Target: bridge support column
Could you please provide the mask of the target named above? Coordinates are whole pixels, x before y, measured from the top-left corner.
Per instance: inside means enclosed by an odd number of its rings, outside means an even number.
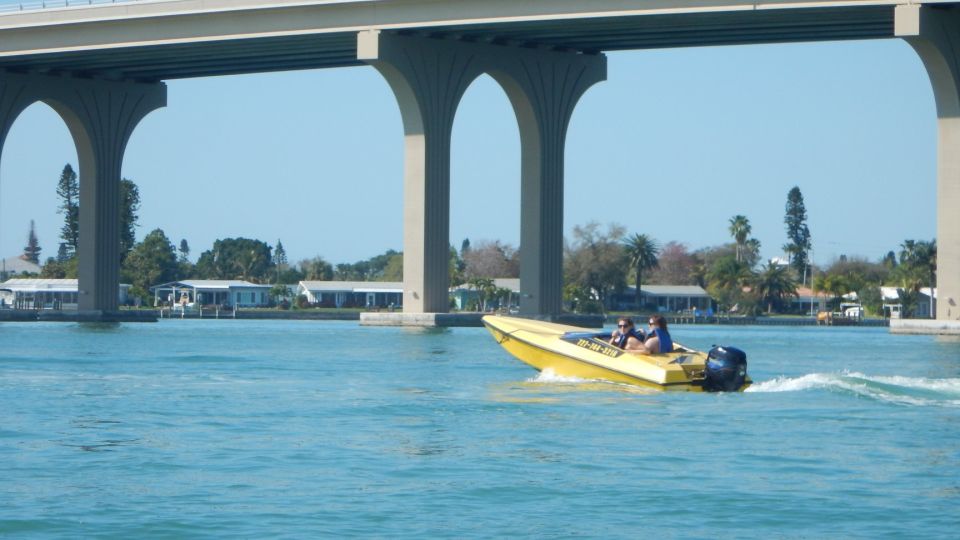
[[[394,93],[401,111],[405,140],[404,185],[404,226],[403,313],[446,313],[449,309],[449,249],[450,141],[454,116],[461,97],[471,82],[481,73],[473,55],[455,43],[382,33],[377,30],[358,33],[358,57],[373,66],[384,76]]]
[[[120,217],[120,200],[119,183],[124,150],[134,128],[146,114],[166,104],[166,85],[93,80],[41,75],[2,74],[0,78],[0,144],[18,114],[35,101],[45,102],[63,118],[76,145],[79,163],[80,209],[78,309],[82,318],[92,320],[109,320],[118,318]]]
[[[936,6],[904,5],[896,7],[895,34],[903,38],[916,50],[923,62],[930,77],[934,93],[938,118],[937,242],[937,289],[936,318],[943,321],[960,321],[960,7],[947,8]]]
[[[530,316],[558,316],[562,309],[563,208],[563,166],[566,131],[573,109],[585,90],[606,77],[606,57],[601,56],[405,36],[371,31],[358,33],[358,57],[378,69],[391,86],[401,109],[405,136],[404,213],[404,313],[443,313],[449,310],[449,228],[450,140],[455,113],[464,92],[476,77],[487,72],[505,89],[517,117],[522,144],[521,184],[521,313]]]
[[[523,316],[557,319],[562,311],[563,263],[563,223],[565,142],[568,126],[576,104],[589,87],[606,79],[606,56],[590,55],[521,49],[512,53],[490,69],[490,73],[507,92],[518,120],[521,142],[521,171],[520,311]]]

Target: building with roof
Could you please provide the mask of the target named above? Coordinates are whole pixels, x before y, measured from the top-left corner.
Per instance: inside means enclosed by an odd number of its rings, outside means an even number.
[[[713,300],[703,288],[697,285],[641,285],[641,305],[649,308],[654,306],[658,312],[670,312],[687,311],[696,309],[705,311],[713,308]],[[630,310],[635,308],[635,286],[628,286],[621,293],[611,295],[610,302],[613,310]]]
[[[204,305],[215,305],[233,307],[266,307],[270,305],[271,300],[269,292],[272,286],[257,284],[242,280],[198,280],[184,280],[166,283],[150,287],[150,291],[154,294],[154,305],[177,305],[184,308],[191,309]]]
[[[519,307],[520,287],[520,282],[519,278],[494,278],[494,286],[498,289],[511,291],[509,297],[492,299],[493,307],[510,309]],[[478,291],[468,284],[461,284],[461,285],[451,288],[450,293],[453,304],[450,306],[458,310],[463,310],[470,309],[472,304],[478,301],[480,295]]]
[[[0,284],[0,307],[19,309],[39,309],[76,310],[78,302],[78,279],[14,278]],[[125,305],[128,301],[128,292],[131,285],[127,284],[120,284],[118,294],[119,303]]]
[[[801,286],[796,289],[796,295],[789,300],[793,307],[791,311],[814,315],[818,313],[828,311],[827,302],[829,299],[827,293],[820,291],[815,291],[808,287]]]
[[[29,275],[39,275],[43,268],[40,265],[25,259],[21,256],[17,256],[0,260],[0,282],[10,278]]]
[[[902,317],[903,313],[903,303],[901,299],[901,294],[902,288],[882,286],[880,288],[883,304],[884,316],[893,319],[898,319]],[[911,318],[918,319],[934,318],[931,304],[935,305],[937,298],[937,288],[924,287],[919,290],[915,308]]]
[[[297,296],[304,295],[308,303],[315,306],[323,307],[402,308],[403,286],[402,282],[341,281],[300,281],[297,287]]]

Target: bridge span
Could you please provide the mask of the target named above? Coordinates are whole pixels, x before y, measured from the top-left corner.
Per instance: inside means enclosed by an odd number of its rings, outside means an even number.
[[[938,287],[937,319],[960,322],[960,52],[960,1],[807,0],[560,0],[520,2],[513,0],[140,0],[87,3],[61,0],[54,8],[0,12],[0,149],[13,121],[28,105],[43,100],[62,116],[76,144],[80,171],[80,311],[93,319],[116,313],[119,266],[119,178],[124,149],[138,122],[151,111],[166,105],[166,80],[230,74],[367,65],[375,67],[389,83],[400,107],[405,137],[404,194],[404,313],[415,314],[447,312],[449,224],[449,162],[451,126],[461,97],[472,81],[486,72],[504,88],[518,120],[521,144],[521,313],[550,318],[561,314],[564,148],[567,125],[579,98],[593,85],[606,79],[606,52],[632,49],[810,41],[903,38],[916,50],[928,71],[935,96],[939,135],[937,195]]]

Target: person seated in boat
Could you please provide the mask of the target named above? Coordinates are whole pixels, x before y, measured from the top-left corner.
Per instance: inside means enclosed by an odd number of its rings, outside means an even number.
[[[662,315],[656,314],[650,316],[649,320],[650,330],[642,347],[643,351],[649,354],[667,353],[673,351],[673,343],[668,330],[666,320]]]
[[[618,319],[617,330],[614,330],[609,341],[610,344],[624,350],[631,350],[642,351],[644,346],[644,336],[641,330],[639,333],[635,328],[634,322],[629,317],[622,317]]]

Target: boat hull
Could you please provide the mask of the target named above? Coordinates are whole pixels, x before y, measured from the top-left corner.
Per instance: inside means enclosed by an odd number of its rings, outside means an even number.
[[[500,345],[516,358],[540,371],[549,370],[559,376],[604,380],[669,391],[703,391],[704,371],[707,354],[678,345],[673,353],[650,355],[623,351],[606,343],[601,333],[585,332],[581,328],[520,318],[499,316],[485,316],[482,322]],[[749,385],[749,380],[740,390]]]

